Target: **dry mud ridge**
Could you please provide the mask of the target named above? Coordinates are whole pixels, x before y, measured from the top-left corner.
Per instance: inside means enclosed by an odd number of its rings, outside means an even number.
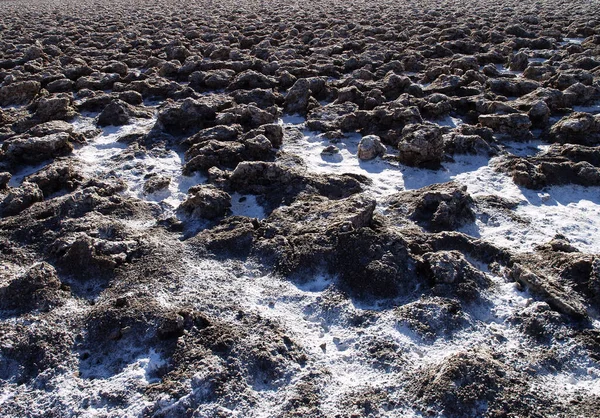
[[[600,415],[600,4],[596,1],[306,1],[0,1],[0,416],[57,417],[80,416],[121,417],[591,417]]]

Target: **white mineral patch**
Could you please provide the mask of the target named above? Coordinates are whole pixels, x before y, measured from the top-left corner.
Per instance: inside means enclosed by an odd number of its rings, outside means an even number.
[[[198,172],[191,176],[182,175],[183,158],[183,151],[179,151],[157,147],[147,151],[140,150],[136,151],[129,150],[126,144],[119,142],[119,139],[132,134],[144,134],[150,131],[156,122],[155,118],[151,119],[137,119],[128,125],[117,127],[104,127],[100,135],[88,140],[88,143],[75,151],[75,156],[84,162],[84,173],[91,177],[115,176],[125,181],[128,187],[126,193],[133,197],[159,204],[166,215],[172,215],[181,202],[186,198],[188,189],[195,185],[205,183],[206,177]],[[156,175],[171,179],[168,187],[147,195],[142,188],[149,177]],[[77,119],[73,124],[77,131],[84,131],[94,127],[93,114],[88,115]],[[124,152],[129,153],[125,158],[121,158]]]
[[[265,218],[265,213],[264,209],[257,201],[257,196],[253,195],[242,195],[238,193],[233,193],[231,196],[231,211],[233,215],[244,216],[252,218],[263,219]]]

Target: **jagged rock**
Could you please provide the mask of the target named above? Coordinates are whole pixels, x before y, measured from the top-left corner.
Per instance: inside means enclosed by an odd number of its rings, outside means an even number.
[[[145,110],[137,108],[119,99],[115,99],[110,102],[99,115],[97,121],[98,126],[109,126],[107,125],[119,126],[129,124],[132,118],[151,118],[153,113],[149,110]]]
[[[246,150],[246,146],[240,142],[234,141],[221,142],[221,141],[210,140],[206,142],[202,142],[191,147],[185,154],[186,162],[184,168],[184,173],[191,173],[195,171],[205,171],[215,166],[235,167],[236,164],[243,161]]]
[[[452,134],[444,138],[444,152],[451,155],[456,154],[465,154],[486,155],[490,156],[494,154],[496,150],[484,139],[478,135],[468,135],[451,133]]]
[[[510,70],[515,71],[524,71],[526,68],[528,64],[528,55],[522,52],[520,52],[511,57],[511,58],[509,62],[509,66]]]
[[[40,137],[17,137],[3,143],[3,148],[7,159],[31,164],[40,162],[51,158],[68,154],[74,149],[70,142],[70,136],[66,131],[53,134]]]
[[[480,115],[478,119],[482,126],[490,128],[496,132],[502,134],[510,135],[511,137],[520,138],[527,138],[531,136],[530,129],[532,124],[527,114],[523,114],[513,113],[514,114],[502,115]]]
[[[10,189],[9,193],[0,203],[0,215],[5,216],[12,216],[18,214],[35,203],[43,201],[44,197],[42,192],[36,184],[25,182],[19,187]]]
[[[252,70],[248,70],[239,74],[235,77],[231,83],[227,88],[228,90],[233,91],[240,89],[271,88],[275,87],[277,83],[276,80],[263,74],[257,72]]]
[[[391,211],[402,216],[406,216],[432,231],[453,230],[467,223],[475,221],[475,216],[472,208],[474,201],[466,191],[467,187],[454,182],[435,184],[416,190],[404,191],[390,197],[388,201]]]
[[[41,121],[44,122],[55,120],[67,120],[73,118],[77,113],[73,106],[73,100],[71,96],[64,94],[52,97],[40,99],[36,104],[36,110],[34,116]]]
[[[576,318],[583,318],[587,317],[587,312],[579,297],[571,291],[550,278],[537,275],[521,265],[516,263],[510,270],[510,277],[514,280],[530,289],[531,291],[540,295],[548,304],[551,307],[557,311]]]
[[[309,98],[312,97],[317,96],[326,90],[326,81],[322,78],[315,77],[311,78],[304,78],[298,79],[290,89],[285,97],[285,111],[288,113],[294,113],[305,114],[308,109],[307,108],[309,104]]]
[[[548,125],[551,112],[550,108],[548,106],[545,102],[540,100],[534,103],[531,107],[527,114],[533,126],[544,127]]]
[[[600,115],[592,115],[588,113],[580,112],[576,112],[568,116],[564,117],[553,125],[550,129],[549,138],[552,142],[578,144],[593,146],[600,144]]]
[[[76,165],[68,161],[55,161],[34,174],[27,176],[25,180],[38,186],[43,193],[44,197],[48,197],[52,194],[62,190],[72,191],[83,182],[83,176],[79,171]]]
[[[406,126],[402,131],[402,136],[398,145],[400,162],[411,166],[438,165],[441,161],[443,154],[443,139],[441,130],[436,124],[412,124]]]
[[[224,216],[231,206],[231,195],[210,185],[199,185],[193,187],[188,190],[188,198],[180,205],[179,209],[184,212],[195,218],[212,219]]]
[[[167,132],[175,132],[173,133],[196,131],[213,125],[217,112],[221,111],[232,106],[232,100],[222,95],[210,95],[198,100],[189,98],[180,103],[167,106],[158,113],[158,120]]]
[[[380,137],[373,135],[369,135],[361,138],[361,139],[358,145],[357,157],[362,160],[369,160],[385,155],[387,149],[381,142]]]
[[[237,125],[228,126],[226,125],[218,125],[213,127],[204,129],[195,134],[184,141],[186,144],[193,145],[207,142],[212,140],[217,141],[233,141],[237,140],[242,131],[241,126]]]
[[[268,159],[273,153],[273,147],[271,143],[266,136],[262,135],[259,135],[249,138],[244,141],[245,149],[245,153],[250,159],[255,160],[261,160]]]
[[[0,106],[19,105],[26,104],[34,99],[39,93],[42,85],[36,81],[22,81],[13,83],[0,87]]]
[[[163,176],[158,175],[150,177],[144,184],[143,189],[144,194],[153,194],[164,190],[168,188],[171,182],[171,178]]]

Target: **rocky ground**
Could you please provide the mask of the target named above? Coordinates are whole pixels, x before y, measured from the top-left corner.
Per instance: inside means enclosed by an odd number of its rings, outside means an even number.
[[[600,5],[595,1],[420,1],[234,1],[14,1],[0,2],[0,416],[44,417],[91,416],[114,417],[330,417],[387,416],[592,417],[600,410]]]

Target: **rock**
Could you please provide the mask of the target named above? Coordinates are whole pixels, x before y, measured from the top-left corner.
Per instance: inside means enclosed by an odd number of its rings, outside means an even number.
[[[529,138],[531,135],[530,129],[532,124],[527,114],[514,113],[506,115],[481,115],[477,118],[480,124],[485,127],[491,128],[494,132],[511,136],[517,138]]]
[[[40,93],[41,85],[38,81],[22,81],[21,82],[17,82],[0,87],[0,106],[19,105],[26,104],[30,102]]]
[[[237,140],[242,131],[241,126],[237,125],[227,126],[229,125],[218,125],[213,127],[204,129],[195,134],[184,141],[185,144],[193,145],[211,141],[221,141],[219,142],[233,141]]]
[[[74,149],[69,141],[71,137],[68,133],[64,132],[39,137],[19,137],[13,138],[9,141],[4,141],[3,148],[7,159],[17,162],[23,162],[29,164],[38,163],[51,158],[68,154]]]
[[[150,118],[152,115],[150,111],[141,111],[136,109],[131,105],[119,99],[115,99],[110,102],[99,115],[97,119],[97,126],[107,126],[111,125],[116,126],[126,125],[130,123],[131,119],[135,117],[141,117]]]
[[[8,184],[12,176],[9,172],[0,172],[0,190],[4,190],[8,188]]]
[[[249,138],[244,141],[245,149],[245,153],[250,159],[255,160],[264,160],[269,158],[273,156],[273,147],[271,143],[266,136],[262,135],[257,135],[257,136]]]
[[[227,90],[234,91],[240,89],[246,89],[246,90],[258,88],[263,89],[273,88],[277,85],[277,81],[274,79],[265,75],[252,70],[246,70],[235,77],[231,83],[227,88]]]
[[[437,362],[432,363],[415,375],[410,391],[417,400],[424,403],[423,412],[428,410],[434,413],[443,413],[452,416],[472,416],[477,415],[481,404],[485,403],[492,411],[505,405],[512,411],[519,411],[519,415],[528,412],[531,403],[543,404],[543,400],[535,393],[530,391],[525,381],[493,352],[486,348],[478,347],[473,349],[458,351]]]
[[[144,194],[148,195],[156,193],[164,190],[168,188],[171,182],[171,178],[159,175],[151,176],[144,184],[143,189]]]
[[[513,71],[524,71],[526,68],[528,64],[528,55],[522,52],[519,52],[512,57],[511,58],[509,62],[509,69]]]
[[[211,220],[225,215],[231,206],[231,195],[210,185],[197,185],[189,189],[187,199],[180,205],[179,210],[195,218],[201,218]]]
[[[255,224],[252,219],[246,217],[236,216],[230,216],[221,220],[217,225],[212,228],[202,231],[188,241],[193,245],[197,245],[203,247],[207,250],[220,254],[225,254],[231,257],[243,257],[248,256],[251,251],[254,240]]]
[[[362,160],[370,160],[384,155],[387,151],[386,147],[382,144],[380,138],[374,135],[369,135],[362,137],[358,145],[357,157]]]
[[[44,197],[46,198],[53,194],[62,190],[72,191],[83,182],[84,178],[76,166],[76,165],[69,161],[57,160],[33,174],[26,177],[25,181],[32,183],[37,185],[43,193]]]
[[[238,163],[243,161],[247,147],[239,142],[233,141],[222,142],[220,141],[211,140],[199,143],[192,146],[185,154],[185,158],[186,162],[184,168],[184,173],[191,173],[195,171],[206,171],[212,167],[217,166],[223,166],[233,168]]]
[[[129,71],[128,65],[123,62],[117,61],[113,61],[108,63],[100,69],[102,70],[101,71],[105,73],[114,73],[118,74],[122,77],[125,77]]]
[[[45,98],[40,99],[36,104],[36,110],[34,116],[42,122],[46,122],[54,120],[68,120],[74,117],[77,113],[73,106],[73,101],[71,96],[65,94],[61,94],[53,97]]]
[[[339,153],[340,151],[340,149],[334,145],[330,145],[326,147],[321,151],[321,155],[334,155]]]
[[[356,117],[355,111],[358,111],[358,105],[351,102],[346,102],[339,104],[331,104],[310,110],[307,116],[307,126],[310,130],[326,132],[330,131],[339,130],[343,125],[346,118]]]
[[[181,103],[169,105],[159,111],[158,120],[167,132],[178,133],[185,133],[202,129],[210,126],[214,124],[215,117],[218,112],[228,108],[232,105],[231,99],[221,95],[210,95],[198,100],[187,98]]]
[[[326,81],[322,78],[315,77],[311,78],[304,78],[298,79],[290,89],[285,97],[285,112],[294,114],[292,113],[306,114],[310,97],[317,96],[326,90]]]
[[[65,78],[63,79],[55,80],[49,83],[45,88],[51,93],[56,93],[69,92],[73,91],[75,83],[71,80]]]
[[[441,130],[436,124],[410,124],[403,129],[401,139],[398,145],[399,152],[399,159],[401,163],[413,166],[434,166],[439,165],[443,156],[443,139]]]
[[[68,233],[56,239],[49,247],[49,253],[56,259],[59,266],[65,271],[79,279],[87,280],[91,277],[105,279],[112,276],[116,267],[125,263],[138,248],[138,242],[130,240],[119,240],[116,236],[105,239],[91,236],[84,232],[78,231],[72,233]]]
[[[545,102],[540,100],[534,103],[531,107],[527,114],[533,126],[541,127],[545,127],[548,125],[551,112],[550,108],[548,106]]]
[[[42,192],[36,184],[25,182],[23,182],[20,187],[10,189],[9,193],[0,203],[0,215],[5,216],[15,216],[35,203],[43,201],[44,197]]]
[[[583,112],[575,112],[570,115],[564,117],[554,124],[550,129],[548,136],[552,142],[578,144],[590,146],[595,146],[600,144],[600,115],[594,115]]]
[[[515,264],[511,269],[509,274],[512,279],[527,287],[533,292],[539,294],[548,304],[551,307],[557,311],[576,318],[583,318],[587,317],[587,312],[579,297],[569,289],[562,286],[556,281],[548,277],[544,277],[536,274],[519,264]]]
[[[42,137],[54,134],[61,133],[68,133],[73,137],[77,136],[73,134],[74,129],[72,124],[61,120],[54,120],[47,122],[38,124],[31,128],[27,133],[31,135],[37,137]]]
[[[284,100],[282,95],[270,89],[259,89],[257,88],[252,90],[237,90],[232,92],[231,94],[236,103],[243,104],[255,104],[262,109],[276,105],[282,105]]]
[[[7,286],[0,288],[0,309],[11,310],[16,310],[20,312],[25,312],[37,309],[44,311],[49,310],[64,303],[64,296],[60,289],[62,284],[54,267],[44,261],[31,267],[22,275],[12,280]]]
[[[478,299],[480,289],[489,286],[490,282],[487,278],[470,263],[465,259],[461,252],[457,251],[437,251],[423,254],[423,260],[422,271],[425,276],[429,277],[433,284],[433,293],[443,296],[449,296],[458,295],[462,301],[474,301]]]
[[[451,133],[452,134],[444,138],[444,152],[451,155],[456,154],[466,154],[485,155],[490,156],[495,154],[496,150],[484,139],[478,135],[468,135]]]
[[[388,201],[391,211],[401,216],[406,216],[431,231],[452,230],[475,220],[475,215],[472,208],[474,203],[470,195],[466,192],[467,187],[454,182],[435,184],[416,190],[404,191],[390,197]]]

